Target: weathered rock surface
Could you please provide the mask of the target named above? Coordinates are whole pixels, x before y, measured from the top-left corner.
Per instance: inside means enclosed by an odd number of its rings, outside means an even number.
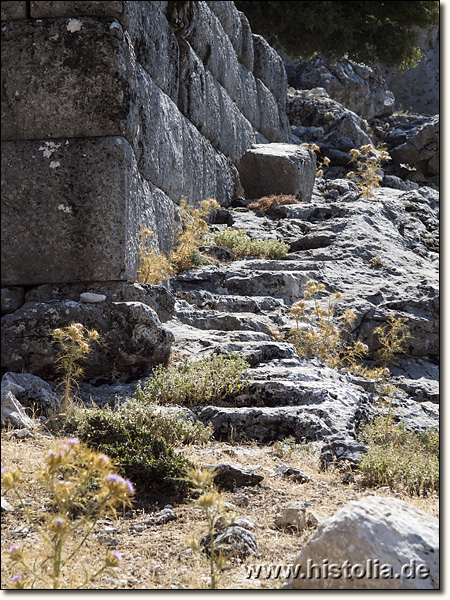
[[[420,62],[416,67],[408,69],[389,69],[380,64],[380,69],[388,87],[395,95],[395,110],[432,115],[439,113],[440,101],[440,41],[439,26],[426,31],[422,31],[418,41],[419,48],[423,51],[424,55]]]
[[[339,291],[343,296],[335,311],[339,316],[348,306],[357,314],[352,333],[370,348],[369,358],[373,359],[379,343],[373,334],[373,327],[387,325],[390,316],[403,318],[411,333],[406,350],[410,357],[391,365],[392,382],[402,390],[395,394],[392,405],[398,419],[404,419],[408,427],[417,430],[438,426],[438,389],[437,358],[439,351],[438,261],[437,257],[438,193],[427,186],[410,192],[380,187],[371,201],[364,200],[353,182],[339,179],[317,181],[310,202],[281,206],[275,218],[243,208],[229,209],[222,221],[260,239],[278,238],[290,244],[291,251],[284,260],[248,259],[201,267],[179,275],[172,283],[177,299],[176,316],[166,324],[174,336],[174,348],[184,356],[217,352],[224,354],[241,353],[250,363],[247,386],[233,401],[233,406],[207,406],[194,409],[198,418],[205,423],[212,423],[218,438],[255,439],[263,443],[292,436],[298,440],[320,441],[326,444],[321,455],[324,466],[335,462],[356,465],[365,448],[358,440],[359,426],[385,409],[378,399],[377,386],[373,380],[328,368],[316,359],[299,359],[292,345],[278,338],[295,325],[288,308],[303,296],[305,283],[312,279],[323,282],[328,292]],[[210,226],[219,230],[223,225]]]
[[[315,155],[308,149],[289,144],[256,144],[243,155],[238,166],[241,181],[247,198],[252,199],[274,194],[290,194],[306,202],[310,199],[314,183],[316,167]]]
[[[217,465],[212,465],[205,467],[215,472],[214,482],[219,488],[230,489],[246,486],[254,486],[259,484],[264,478],[263,476],[244,469],[240,466],[227,464],[221,464]]]
[[[32,409],[34,415],[45,414],[50,410],[55,410],[58,406],[59,402],[57,397],[49,383],[34,375],[26,373],[18,373],[6,372],[2,379],[2,390],[11,391],[22,406]]]
[[[385,80],[371,68],[365,65],[349,60],[334,61],[319,55],[307,62],[293,63],[286,65],[289,85],[297,90],[304,90],[316,88],[324,88],[329,96],[364,119],[369,120],[377,116],[385,116],[393,113],[393,105],[389,101]]]
[[[439,520],[403,501],[392,498],[373,497],[369,496],[358,501],[351,502],[322,524],[306,544],[295,560],[294,568],[298,569],[298,576],[284,584],[283,589],[439,589]],[[318,565],[316,569],[308,568],[308,564]]]
[[[427,182],[439,185],[440,148],[439,139],[440,128],[439,123],[439,115],[431,116],[412,114],[414,115],[399,115],[377,120],[374,129],[376,134],[386,146],[393,160],[399,174],[406,175],[408,180],[421,183]]]
[[[116,281],[106,282],[99,281],[85,284],[45,285],[38,286],[28,291],[25,297],[25,302],[48,302],[54,300],[70,300],[77,302],[81,300],[82,294],[89,293],[106,296],[106,302],[139,302],[148,306],[156,312],[161,322],[165,322],[174,315],[175,307],[175,298],[165,287],[146,284]]]
[[[48,375],[54,372],[54,365],[58,355],[58,348],[52,341],[51,333],[55,328],[67,326],[74,322],[81,323],[89,329],[96,329],[100,335],[100,343],[94,343],[92,351],[84,361],[83,366],[87,377],[115,371],[119,373],[137,369],[144,373],[152,365],[163,362],[167,359],[170,350],[171,334],[163,328],[154,310],[139,302],[118,302],[95,304],[88,304],[66,300],[53,300],[49,302],[29,302],[16,312],[2,317],[2,327],[4,339],[2,346],[2,368],[12,371],[19,371],[23,368],[36,375]]]

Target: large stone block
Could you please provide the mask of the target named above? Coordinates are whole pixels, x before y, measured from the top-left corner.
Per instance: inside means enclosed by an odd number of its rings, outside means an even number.
[[[158,86],[177,104],[178,100],[179,60],[179,46],[173,30],[160,7],[160,2],[134,1],[125,1],[124,10],[120,20],[130,37],[133,47],[136,60],[149,74]]]
[[[261,133],[272,143],[281,142],[290,143],[292,138],[291,130],[288,118],[286,114],[272,93],[268,89],[261,80],[256,79],[256,83],[258,102],[260,109],[260,121],[259,125]]]
[[[256,144],[244,154],[238,166],[240,177],[247,198],[252,199],[274,194],[291,194],[304,201],[310,200],[314,184],[316,167],[315,154],[308,149],[291,144]]]
[[[26,19],[27,15],[27,2],[23,1],[2,1],[1,4],[1,21],[10,20]]]
[[[113,17],[118,18],[122,15],[124,2],[120,1],[30,1],[31,17],[35,19],[67,17],[87,16],[104,17]],[[15,2],[13,4],[19,4]]]
[[[127,138],[133,138],[138,130],[137,113],[130,104],[130,87],[135,76],[135,66],[131,49],[118,22],[105,22],[86,17],[65,19],[43,19],[39,21],[12,21],[2,25],[2,140],[15,140],[123,135],[125,128],[129,133]]]
[[[253,34],[254,56],[254,67],[253,72],[256,78],[260,79],[273,94],[284,110],[286,106],[287,92],[287,76],[282,59],[278,54],[268,43],[262,36]]]
[[[237,10],[233,2],[219,1],[205,2],[218,19],[223,29],[229,38],[240,62],[252,71],[253,68],[253,47],[251,30],[247,19],[243,13]]]
[[[172,245],[176,227],[173,202],[140,176],[132,149],[124,138],[100,138],[42,141],[2,142],[2,285],[31,285],[82,281],[135,280],[138,255],[139,233],[141,225],[154,228],[161,248],[166,249]]]

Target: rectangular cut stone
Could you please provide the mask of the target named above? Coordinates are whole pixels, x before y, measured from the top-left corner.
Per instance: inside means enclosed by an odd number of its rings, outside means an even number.
[[[2,26],[2,140],[12,140],[123,135],[125,127],[132,137],[138,129],[138,122],[130,122],[137,114],[131,105],[129,88],[133,85],[135,67],[132,52],[119,23],[104,22],[88,17],[74,19],[44,19],[39,22],[32,21],[11,21]]]
[[[124,2],[120,1],[30,1],[31,17],[36,19],[47,18],[72,17],[82,16],[111,17],[119,18],[123,12],[123,6]]]
[[[26,19],[27,15],[27,3],[24,1],[1,1],[1,21],[11,20]]]
[[[161,249],[167,249],[172,245],[175,232],[175,208],[171,200],[140,176],[132,149],[123,137],[9,142],[2,142],[2,285],[32,285],[82,281],[135,280],[138,257],[139,232],[142,225],[150,227],[155,231]]]
[[[251,30],[247,19],[243,13],[237,10],[233,2],[221,1],[210,1],[205,3],[219,20],[223,29],[229,38],[240,62],[252,71],[253,68],[253,46]]]
[[[182,195],[195,202],[213,196],[220,202],[229,203],[233,190],[231,183],[233,177],[222,168],[217,172],[217,151],[180,112],[177,106],[160,88],[141,65],[134,60],[133,53],[120,24],[116,21],[108,24],[89,18],[81,18],[77,20],[77,31],[68,30],[68,20],[44,21],[32,26],[25,22],[8,23],[8,30],[3,42],[9,59],[2,62],[3,73],[2,134],[4,140],[27,139],[101,137],[115,135],[125,137],[134,149],[139,170],[144,177],[177,202]],[[242,146],[243,134],[235,126],[228,141],[232,147]],[[15,69],[13,56],[21,47],[22,51]],[[230,195],[221,198],[218,194],[226,192]],[[218,174],[223,179],[218,183]]]
[[[160,88],[165,93],[176,103],[178,102],[179,58],[179,49],[176,37],[161,8],[161,2],[134,1],[125,1],[124,6],[124,12],[120,20],[130,37],[134,50],[136,61],[145,69]]]

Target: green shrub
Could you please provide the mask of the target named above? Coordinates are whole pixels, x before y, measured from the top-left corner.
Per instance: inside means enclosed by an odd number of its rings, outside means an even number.
[[[127,429],[131,427],[138,427],[157,437],[161,438],[170,445],[189,444],[201,444],[206,443],[212,438],[213,432],[212,425],[204,426],[200,421],[192,422],[175,413],[168,413],[156,405],[149,405],[135,399],[129,399],[124,403],[114,409],[108,406],[103,408],[89,408],[74,410],[68,415],[65,425],[65,431],[87,438],[89,428],[100,419],[106,419],[115,429]]]
[[[251,239],[249,235],[243,230],[239,229],[227,228],[228,229],[215,233],[208,238],[209,242],[215,245],[226,247],[232,250],[236,258],[240,258],[246,256],[256,256],[256,257],[276,260],[284,258],[289,250],[289,245],[278,240],[257,240]]]
[[[411,495],[423,495],[430,491],[439,490],[439,433],[433,429],[418,433],[406,430],[403,424],[394,425],[385,417],[379,417],[362,429],[363,438],[369,447],[368,453],[363,456],[358,469],[362,475],[362,484],[369,486],[389,486],[400,491],[405,491]]]
[[[96,409],[86,412],[83,419],[77,420],[73,415],[66,423],[66,429],[75,428],[78,437],[94,450],[108,455],[123,475],[132,480],[136,485],[138,495],[142,496],[154,494],[163,491],[178,494],[186,491],[187,485],[183,478],[186,474],[186,470],[192,466],[186,459],[176,453],[172,446],[168,444],[166,440],[158,434],[158,428],[152,424],[150,416],[146,419],[139,420],[139,413],[125,410],[114,411],[110,409]]]
[[[161,365],[157,366],[154,370],[153,377],[148,380],[143,389],[139,385],[136,395],[136,399],[144,403],[173,404],[188,406],[194,406],[204,404],[219,404],[228,400],[242,389],[244,374],[249,365],[240,355],[234,355],[227,357],[220,355],[214,355],[197,361],[184,361],[176,366],[167,368]]]

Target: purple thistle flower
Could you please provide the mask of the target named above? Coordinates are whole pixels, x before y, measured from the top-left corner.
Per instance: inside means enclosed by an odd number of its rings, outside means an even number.
[[[106,478],[107,482],[111,484],[118,485],[120,485],[125,483],[123,478],[116,474],[109,474]]]
[[[13,554],[17,552],[23,551],[22,550],[23,546],[20,544],[15,544],[9,548],[8,553]]]
[[[1,467],[1,474],[2,474],[6,473],[6,469],[5,467]]]
[[[20,577],[20,576],[21,575],[17,574],[13,576],[12,575],[11,580],[12,582],[16,582],[19,581]]]
[[[70,446],[77,446],[81,443],[80,442],[77,438],[68,438],[66,441],[66,443]]]
[[[130,495],[133,495],[135,492],[134,486],[130,480],[126,479],[125,482],[125,484],[127,488]]]
[[[118,562],[120,562],[122,561],[122,557],[120,553],[118,551],[114,550],[112,552],[111,550],[111,555],[115,557],[116,558]]]

